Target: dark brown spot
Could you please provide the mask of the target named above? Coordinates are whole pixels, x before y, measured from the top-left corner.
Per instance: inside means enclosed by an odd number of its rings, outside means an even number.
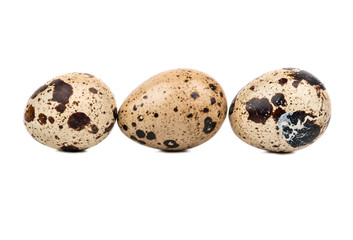
[[[174,112],[178,112],[178,108],[176,106],[174,109]]]
[[[30,122],[34,120],[35,116],[35,110],[33,106],[31,104],[26,110],[24,117],[24,118],[26,122]]]
[[[46,85],[44,85],[39,88],[32,94],[31,98],[33,99],[39,94],[45,90],[48,86],[49,85],[44,84]]]
[[[281,93],[277,93],[271,98],[271,102],[276,106],[281,106],[283,107],[287,105],[287,103],[285,99],[285,96]]]
[[[65,111],[66,107],[64,104],[60,104],[55,107],[55,108],[58,112],[63,113]]]
[[[216,122],[213,122],[211,117],[207,117],[206,119],[205,117],[204,123],[204,127],[203,132],[207,134],[211,133],[215,128],[216,126]]]
[[[216,102],[215,98],[211,97],[210,99],[211,101],[211,105],[215,104]]]
[[[204,108],[203,111],[205,113],[209,112],[209,109],[208,108]]]
[[[41,125],[45,125],[47,121],[47,116],[45,114],[41,113],[38,115],[38,121]]]
[[[221,93],[220,91],[220,97],[223,97],[224,96],[222,91]]]
[[[143,95],[143,99],[147,99],[148,97],[146,94],[144,97]]]
[[[192,118],[193,116],[193,114],[189,114],[188,116],[187,114],[187,118]]]
[[[63,129],[63,126],[61,125],[59,125],[59,129]]]
[[[195,99],[199,97],[199,96],[198,92],[192,92],[190,96],[195,100]]]
[[[275,121],[275,122],[279,122],[278,121],[282,114],[286,113],[286,111],[279,107],[279,108],[276,109],[273,113],[273,117]]]
[[[141,115],[140,115],[136,118],[140,121],[143,121],[144,117]]]
[[[164,145],[169,148],[175,148],[179,147],[179,143],[178,145],[177,142],[173,140],[167,140],[163,142]]]
[[[106,129],[105,127],[104,133],[109,133],[112,129],[114,126],[115,122],[111,123]]]
[[[296,89],[298,86],[301,81],[299,81],[297,80],[293,82],[292,85],[292,87],[293,85]]]
[[[144,138],[145,136],[145,132],[139,129],[139,130],[136,131],[136,135],[140,138]]]
[[[88,89],[90,90],[89,91],[94,94],[97,94],[98,91],[94,88],[92,87]]]
[[[214,91],[218,88],[213,84],[209,84],[210,89]]]
[[[256,86],[251,86],[249,89],[253,91],[254,91],[255,87]]]
[[[137,109],[136,105],[133,106],[133,111],[136,111]]]
[[[50,116],[51,117],[48,117],[49,122],[52,124],[53,124],[55,120],[54,119],[54,118]]]
[[[69,117],[68,122],[69,127],[72,128],[77,131],[81,131],[83,129],[89,124],[90,124],[90,119],[85,113],[81,112],[76,112],[78,113],[74,113]]]
[[[283,85],[287,83],[288,79],[284,78],[282,78],[278,80],[278,83],[283,86]]]
[[[154,133],[152,132],[148,132],[146,137],[147,137],[148,140],[154,140],[156,137]]]
[[[159,114],[158,116],[158,113],[155,113],[154,116],[156,118],[158,118]]]
[[[67,145],[69,146],[63,146],[60,148],[62,151],[71,152],[77,152],[81,150],[75,146],[71,145]]]
[[[91,128],[91,129],[90,133],[95,134],[97,134],[99,130],[97,126],[96,125],[92,125]]]
[[[123,128],[126,132],[128,130],[128,126],[127,125],[123,125]]]
[[[300,70],[292,73],[288,75],[292,77],[295,79],[295,80],[300,82],[303,80],[305,80],[309,84],[313,86],[319,86],[319,89],[325,90],[326,89],[324,86],[315,76],[308,72],[304,70]],[[294,85],[294,82],[293,85],[294,87],[296,85],[297,87],[299,83],[297,83]]]
[[[54,79],[49,85],[54,87],[53,97],[52,100],[64,105],[68,103],[69,101],[70,96],[74,93],[73,92],[72,86],[66,83],[60,79]]]
[[[265,123],[270,116],[271,116],[273,108],[268,99],[266,98],[259,99],[257,98],[252,98],[251,100],[246,103],[246,110],[248,111],[249,115],[248,120],[255,121],[253,122],[260,123],[265,124]]]
[[[132,126],[135,127],[136,127],[136,123],[134,122],[132,122]]]

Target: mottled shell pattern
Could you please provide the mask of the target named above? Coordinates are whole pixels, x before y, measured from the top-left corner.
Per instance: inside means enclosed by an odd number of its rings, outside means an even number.
[[[119,110],[118,117],[118,124],[123,133],[131,139],[143,145],[163,150],[172,151],[178,151],[197,146],[205,142],[215,135],[220,128],[226,116],[227,110],[227,102],[222,88],[215,80],[206,74],[192,69],[178,69],[159,73],[143,83],[130,94],[124,102]]]
[[[323,134],[327,127],[331,116],[331,105],[329,96],[323,84],[314,76],[306,71],[294,68],[285,68],[266,73],[247,84],[237,95],[231,104],[229,112],[229,119],[234,133],[243,141],[255,147],[275,152],[289,152],[301,149],[313,143]]]
[[[69,73],[55,78],[45,84],[35,91],[28,101],[25,111],[24,118],[24,123],[29,133],[35,139],[41,143],[53,148],[68,151],[77,151],[89,148],[97,144],[107,137],[114,125],[117,117],[117,108],[113,93],[110,90],[101,80],[89,74],[83,73]]]

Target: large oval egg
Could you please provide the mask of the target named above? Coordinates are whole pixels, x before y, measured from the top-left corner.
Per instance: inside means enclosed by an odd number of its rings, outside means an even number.
[[[215,135],[220,128],[226,116],[227,108],[227,102],[222,87],[211,77],[206,74],[196,70],[188,69],[178,69],[159,73],[143,83],[128,96],[119,109],[118,118],[118,123],[120,128],[125,135],[138,143],[154,148],[170,151],[178,151],[197,146],[205,142]]]
[[[247,84],[237,95],[234,99],[230,107],[229,114],[229,119],[234,133],[243,141],[255,147],[275,152],[289,152],[304,148],[317,140],[325,131],[329,122],[331,114],[331,105],[329,96],[325,87],[315,76],[306,71],[294,68],[285,68],[266,73]]]
[[[35,91],[28,101],[25,110],[24,119],[24,123],[28,131],[32,137],[41,143],[53,148],[65,151],[80,151],[91,147],[97,144],[107,137],[114,125],[117,117],[117,110],[114,96],[106,84],[99,79],[90,74],[84,73],[71,73],[59,76],[51,80]]]

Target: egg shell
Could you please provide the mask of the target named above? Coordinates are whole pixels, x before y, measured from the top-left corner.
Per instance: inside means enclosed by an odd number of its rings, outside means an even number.
[[[97,144],[106,138],[114,126],[117,115],[117,109],[114,96],[106,84],[99,79],[90,74],[84,73],[71,73],[59,76],[49,81],[38,89],[33,94],[29,99],[25,109],[24,119],[24,123],[28,132],[33,138],[41,143],[53,148],[65,151],[80,151],[91,147]]]
[[[229,111],[229,117],[230,123],[235,134],[243,141],[255,147],[275,152],[289,152],[301,149],[308,146],[314,142],[323,134],[327,127],[331,116],[331,105],[329,96],[325,87],[315,76],[306,71],[295,68],[285,68],[266,73],[247,84],[237,95],[232,102]]]
[[[128,96],[119,109],[118,118],[118,124],[122,132],[131,139],[143,145],[163,150],[172,151],[179,151],[194,147],[205,142],[215,135],[220,128],[226,116],[227,110],[227,102],[222,87],[211,77],[206,74],[196,70],[188,69],[176,69],[163,72],[154,76],[140,85]]]

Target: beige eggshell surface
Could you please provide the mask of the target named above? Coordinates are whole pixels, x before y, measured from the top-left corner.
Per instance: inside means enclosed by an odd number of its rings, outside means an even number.
[[[117,112],[116,103],[113,95],[109,88],[99,79],[90,74],[82,73],[71,73],[59,76],[48,82],[35,91],[28,101],[25,111],[24,118],[24,123],[29,133],[35,139],[41,143],[53,148],[65,151],[77,151],[89,148],[97,144],[107,137],[114,125],[117,117]]]
[[[234,133],[243,141],[255,147],[275,152],[289,152],[304,148],[317,140],[325,131],[329,122],[331,114],[331,105],[329,96],[325,87],[315,76],[306,71],[294,68],[285,68],[266,73],[247,84],[237,95],[234,99],[229,110],[229,119]]]
[[[205,142],[215,135],[220,128],[226,116],[227,108],[227,102],[222,88],[213,78],[202,72],[190,69],[178,69],[159,73],[143,83],[130,94],[120,107],[118,115],[118,123],[120,128],[125,135],[131,139],[143,145],[163,150],[172,151],[178,151],[197,146]]]

